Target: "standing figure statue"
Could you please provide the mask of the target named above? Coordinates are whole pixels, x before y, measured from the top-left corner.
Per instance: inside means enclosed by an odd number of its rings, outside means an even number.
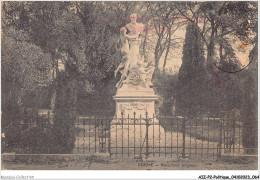
[[[122,75],[119,81],[115,87],[119,88],[124,84],[132,84],[137,86],[141,85],[144,87],[151,87],[152,85],[151,81],[153,72],[154,71],[154,67],[150,66],[149,68],[148,63],[144,63],[144,58],[140,55],[139,48],[141,43],[141,39],[140,35],[144,30],[144,25],[141,23],[137,23],[137,15],[135,14],[130,14],[131,22],[124,27],[123,26],[120,30],[120,35],[121,47],[122,61],[114,72],[115,76],[117,75],[118,71],[120,71]]]

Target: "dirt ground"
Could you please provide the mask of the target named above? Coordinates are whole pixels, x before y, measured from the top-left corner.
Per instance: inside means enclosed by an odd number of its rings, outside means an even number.
[[[18,162],[13,161],[11,162],[2,162],[2,170],[258,170],[257,157],[225,157],[220,160],[216,161],[210,160],[198,160],[178,159],[160,157],[144,159],[136,159],[133,157],[129,158],[119,159],[114,159],[114,158],[106,160],[98,159],[93,158],[93,159],[71,160],[41,162],[42,161],[34,162],[36,161]]]

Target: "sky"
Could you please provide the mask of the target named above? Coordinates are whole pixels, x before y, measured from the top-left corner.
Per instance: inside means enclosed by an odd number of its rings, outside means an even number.
[[[232,45],[233,50],[234,49],[237,60],[241,62],[242,65],[247,65],[249,62],[249,54],[253,47],[252,45],[245,45],[237,38],[233,36],[228,36],[231,38],[229,38]],[[170,55],[169,53],[168,58],[166,66],[166,72],[167,72],[171,74],[177,74],[182,63],[182,54],[183,42],[179,48],[175,48],[170,50]],[[184,26],[179,29],[173,34],[173,38],[181,38],[185,39],[186,30],[186,26]],[[164,56],[162,56],[159,63],[159,68],[161,68],[162,70]],[[216,48],[217,55],[216,53],[217,59],[219,58],[218,47],[214,47]],[[206,59],[206,48],[204,53]],[[171,68],[172,70],[170,73],[169,71]]]

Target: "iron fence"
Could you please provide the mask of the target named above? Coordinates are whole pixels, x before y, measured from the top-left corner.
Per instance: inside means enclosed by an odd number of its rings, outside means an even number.
[[[121,117],[86,117],[83,119],[79,119],[76,125],[78,130],[77,136],[76,147],[74,153],[106,152],[115,157],[136,156],[149,156],[187,158],[219,158],[223,155],[229,155],[244,154],[244,150],[248,148],[242,146],[242,127],[244,127],[242,123],[234,118],[228,117],[221,117],[223,118],[205,116],[203,117],[186,118],[179,116],[169,116],[149,117],[148,114],[144,117],[135,115],[131,116],[127,115],[125,118],[123,113]]]
[[[72,153],[77,154],[98,153],[108,153],[114,157],[127,157],[131,156],[146,157],[152,156],[155,157],[164,157],[210,159],[220,158],[225,155],[243,155],[249,149],[253,148],[243,145],[242,136],[242,128],[251,129],[253,126],[248,127],[233,116],[214,117],[210,116],[191,117],[171,116],[150,116],[146,113],[145,117],[135,114],[125,116],[122,113],[121,117],[105,116],[78,116],[75,123],[76,136],[75,147]],[[17,139],[18,146],[12,150],[20,153],[45,154],[53,152],[53,147],[55,150],[55,145],[48,145],[48,139],[50,138],[53,125],[53,114],[47,112],[46,114],[30,116],[25,116],[28,118],[23,118],[15,127],[22,131]],[[46,137],[43,143],[41,138],[36,139],[40,132]]]

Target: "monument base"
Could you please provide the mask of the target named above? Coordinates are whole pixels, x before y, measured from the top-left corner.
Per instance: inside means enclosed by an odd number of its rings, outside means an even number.
[[[154,114],[154,108],[155,110],[154,103],[157,99],[158,101],[158,96],[154,94],[154,90],[151,88],[145,88],[141,86],[136,86],[129,84],[124,84],[117,92],[117,94],[113,97],[116,102],[116,109],[115,118],[122,118],[122,116],[125,118],[146,118],[146,116],[149,118],[153,118]]]
[[[159,147],[165,145],[165,133],[164,128],[160,126],[159,121],[155,118],[155,114],[154,110],[155,108],[154,104],[158,97],[158,96],[154,94],[154,90],[151,88],[138,87],[124,84],[117,92],[116,96],[112,97],[116,100],[116,111],[115,116],[111,123],[111,135],[110,133],[111,141],[111,153],[114,154],[141,154],[146,153],[146,146],[154,147],[153,152],[160,151]]]

